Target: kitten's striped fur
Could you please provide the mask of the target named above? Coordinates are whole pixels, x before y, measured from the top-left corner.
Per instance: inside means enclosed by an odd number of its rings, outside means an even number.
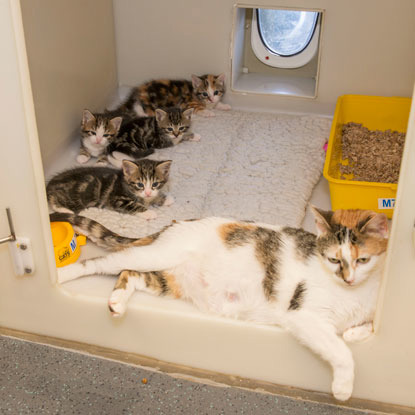
[[[92,157],[97,157],[97,163],[104,165],[108,163],[107,154],[107,148],[117,137],[121,126],[136,117],[135,113],[125,111],[121,111],[117,110],[94,114],[85,108],[82,115],[81,127],[80,131],[81,135],[81,144],[77,160],[80,164],[84,164]],[[136,158],[144,157],[152,153],[152,151],[141,151],[140,154],[136,154]]]
[[[266,324],[277,324],[287,329],[300,341],[329,362],[333,370],[332,392],[337,399],[344,400],[349,398],[353,389],[354,365],[351,353],[343,340],[354,341],[364,339],[372,333],[372,322],[387,243],[387,220],[385,215],[367,211],[352,210],[332,212],[325,212],[314,208],[318,232],[318,236],[299,229],[216,218],[177,222],[155,235],[135,241],[142,244],[106,256],[67,266],[58,270],[60,284],[86,274],[119,274],[119,279],[109,300],[109,307],[114,316],[120,316],[125,312],[128,300],[136,289],[158,295],[169,295],[191,301],[201,310],[226,316]]]
[[[151,219],[157,216],[153,211],[148,210],[149,206],[161,206],[167,201],[163,188],[168,182],[171,160],[159,161],[143,159],[134,163],[125,159],[122,163],[122,171],[107,167],[80,167],[62,172],[53,177],[47,185],[47,198],[52,211],[77,214],[84,209],[91,207],[109,209],[124,213],[140,213],[145,219]]]
[[[193,109],[188,109],[184,111],[176,107],[172,107],[165,110],[157,109],[154,117],[137,117],[123,124],[120,129],[117,136],[108,146],[106,150],[110,163],[120,168],[122,159],[137,159],[144,153],[151,153],[154,149],[170,147],[178,144],[183,141],[199,141],[200,135],[191,132],[191,121]]]
[[[209,74],[200,76],[192,75],[192,80],[176,80],[162,79],[149,81],[133,88],[128,98],[119,108],[125,111],[136,111],[138,115],[154,115],[157,108],[179,107],[183,109],[193,108],[195,112],[205,116],[211,116],[215,114],[210,109],[214,108],[226,110],[230,109],[230,106],[221,102],[221,100],[225,92],[225,75],[221,74],[217,76]]]

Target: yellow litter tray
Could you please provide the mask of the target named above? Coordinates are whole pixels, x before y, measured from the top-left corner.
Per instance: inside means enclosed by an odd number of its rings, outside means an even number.
[[[71,225],[67,222],[50,222],[55,256],[56,266],[61,267],[75,262],[80,257],[80,246],[86,244],[86,237],[83,235],[76,235]]]
[[[328,181],[329,185],[332,209],[367,209],[385,213],[390,218],[392,217],[396,194],[397,184],[357,181],[341,179],[339,163],[346,164],[342,159],[341,139],[342,127],[345,123],[352,122],[359,123],[371,130],[380,130],[384,131],[389,129],[401,132],[406,132],[411,103],[411,99],[403,97],[389,97],[354,95],[343,95],[338,98],[330,134],[323,174]]]

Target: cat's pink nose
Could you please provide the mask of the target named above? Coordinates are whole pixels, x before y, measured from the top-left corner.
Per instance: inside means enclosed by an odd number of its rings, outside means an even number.
[[[152,191],[150,190],[145,190],[145,196],[151,196]]]
[[[96,143],[99,143],[97,144],[101,143],[101,142],[103,138],[102,137],[98,137],[97,135],[96,139]]]

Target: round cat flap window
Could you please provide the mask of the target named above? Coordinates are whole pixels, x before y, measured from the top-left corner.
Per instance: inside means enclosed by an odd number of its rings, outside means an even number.
[[[252,49],[257,57],[264,63],[270,66],[284,68],[296,68],[306,65],[315,55],[318,49],[320,26],[320,13],[312,11],[284,10],[277,9],[258,9],[253,14],[251,38]]]

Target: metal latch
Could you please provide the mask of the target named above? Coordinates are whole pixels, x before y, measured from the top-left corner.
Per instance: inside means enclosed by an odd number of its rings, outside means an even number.
[[[0,240],[0,244],[7,242],[14,241],[16,240],[15,232],[14,229],[11,215],[10,208],[6,208],[6,211],[9,225],[10,233],[11,233],[8,237],[2,238]]]
[[[10,235],[6,237],[0,239],[0,244],[4,243],[9,242],[9,247],[10,251],[13,261],[14,270],[16,275],[20,276],[29,274],[33,274],[35,268],[33,259],[31,243],[29,238],[25,237],[16,237],[14,228],[10,209],[6,207],[6,211],[10,230]]]

